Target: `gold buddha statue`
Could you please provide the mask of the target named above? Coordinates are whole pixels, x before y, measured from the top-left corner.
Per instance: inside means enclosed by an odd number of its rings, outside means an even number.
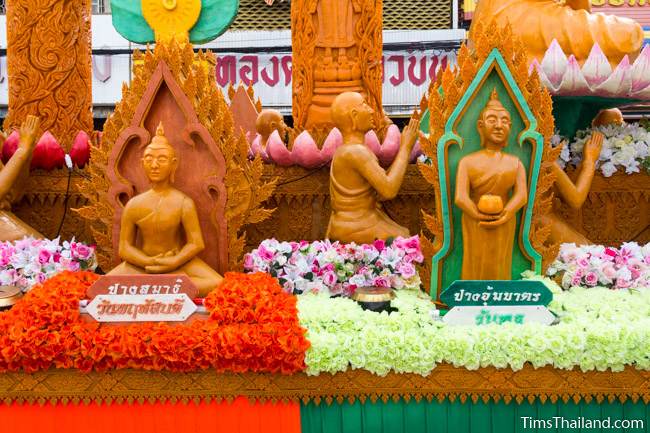
[[[203,298],[222,281],[222,277],[202,260],[198,256],[205,246],[195,205],[192,199],[172,186],[174,174],[178,164],[175,150],[164,135],[162,123],[157,128],[156,135],[145,149],[142,160],[144,170],[151,184],[151,189],[132,198],[126,205],[122,215],[119,244],[119,256],[124,262],[112,270],[109,274],[125,275],[140,274],[185,274],[192,280]]]
[[[488,102],[480,114],[477,127],[481,140],[481,150],[464,156],[459,162],[457,169],[455,203],[462,211],[462,234],[463,256],[461,280],[511,280],[512,253],[515,240],[516,224],[516,213],[527,203],[527,176],[524,166],[518,157],[504,152],[504,148],[507,144],[511,126],[511,116],[501,103],[495,89]]]
[[[38,238],[43,238],[41,234],[15,216],[11,211],[12,196],[15,189],[21,178],[28,172],[31,159],[35,146],[36,140],[36,136],[40,123],[40,119],[35,116],[29,115],[21,126],[20,131],[19,145],[16,151],[4,167],[0,161],[0,241],[13,241],[21,239],[26,236]]]
[[[344,92],[336,97],[331,108],[332,119],[342,135],[343,143],[335,152],[332,160],[330,172],[330,196],[332,209],[326,237],[346,243],[353,242],[359,244],[370,243],[377,239],[409,235],[408,229],[399,225],[382,211],[380,202],[394,198],[400,189],[409,160],[410,153],[418,133],[419,119],[412,119],[403,132],[400,149],[390,168],[386,172],[379,164],[378,159],[374,152],[365,145],[365,134],[374,128],[373,110],[365,101],[361,94],[353,92]]]
[[[586,61],[596,41],[612,65],[617,65],[625,55],[630,56],[630,60],[634,60],[642,48],[644,36],[642,27],[632,19],[591,12],[590,0],[566,0],[565,4],[561,4],[556,0],[479,0],[472,22],[482,22],[487,24],[494,18],[500,27],[510,23],[514,35],[522,40],[529,55],[540,62],[553,40],[557,40],[563,51],[568,56],[573,54],[581,66]]]

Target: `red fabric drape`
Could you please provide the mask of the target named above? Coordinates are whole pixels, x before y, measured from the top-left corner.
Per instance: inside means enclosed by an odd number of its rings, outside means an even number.
[[[189,403],[119,404],[101,405],[94,403],[88,405],[80,404],[33,405],[25,404],[0,405],[0,432],[5,433],[202,433],[206,432],[215,433],[300,433],[300,408],[298,403],[263,403],[251,403],[243,396],[230,403]]]

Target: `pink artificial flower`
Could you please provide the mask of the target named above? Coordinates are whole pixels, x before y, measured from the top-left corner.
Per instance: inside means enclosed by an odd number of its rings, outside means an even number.
[[[335,273],[331,271],[328,271],[322,274],[324,275],[322,276],[324,284],[330,287],[332,287],[337,283],[338,279],[336,273]]]
[[[325,271],[333,272],[335,271],[335,267],[333,263],[327,263],[322,269]]]
[[[272,261],[275,255],[273,251],[269,249],[267,249],[264,245],[260,245],[258,249],[258,254],[260,258],[266,261]]]
[[[80,266],[79,262],[75,261],[73,261],[69,264],[68,269],[69,270],[73,272],[77,272],[80,270]]]
[[[51,257],[52,257],[52,253],[51,253],[47,250],[42,250],[39,252],[39,256],[38,258],[39,262],[41,265],[45,264],[49,262]]]
[[[578,286],[581,284],[582,280],[581,276],[574,276],[571,281],[571,285],[574,286]]]
[[[607,260],[612,261],[616,258],[617,254],[617,252],[615,249],[608,247],[606,248],[605,249],[604,256],[605,256]]]
[[[244,259],[244,268],[247,270],[252,271],[254,266],[254,260],[252,254],[245,254]]]
[[[71,250],[73,257],[83,261],[90,259],[93,253],[93,249],[90,247],[82,243],[73,243],[71,246]]]
[[[588,268],[590,264],[588,259],[584,257],[578,259],[577,264],[580,268]]]
[[[617,279],[615,287],[619,289],[623,289],[631,287],[632,283],[630,280],[629,280],[621,278]]]
[[[388,278],[384,277],[378,277],[374,279],[373,284],[374,286],[379,287],[383,287],[385,288],[390,287],[389,281]]]
[[[598,276],[595,272],[591,271],[585,275],[585,282],[588,286],[593,287],[597,285],[598,281]]]
[[[373,242],[373,246],[380,252],[382,252],[385,248],[385,241],[380,239],[378,239]]]
[[[616,276],[617,272],[615,268],[612,264],[607,264],[602,270],[603,275],[607,278],[611,280],[613,280]]]
[[[410,263],[402,263],[398,265],[397,270],[401,275],[403,278],[408,279],[412,277],[416,274],[416,270],[414,266]]]

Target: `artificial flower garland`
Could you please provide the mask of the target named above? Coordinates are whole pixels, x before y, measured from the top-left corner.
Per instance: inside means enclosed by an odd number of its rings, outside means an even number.
[[[14,371],[22,369],[29,372],[51,368],[75,368],[83,371],[128,368],[151,370],[189,371],[212,368],[218,371],[290,373],[305,370],[304,357],[309,344],[305,337],[305,331],[298,323],[295,298],[284,293],[276,280],[268,275],[227,273],[223,283],[205,299],[205,304],[212,317],[206,321],[197,320],[187,325],[171,326],[165,323],[148,323],[119,326],[107,326],[94,322],[85,322],[80,318],[79,301],[98,276],[89,272],[64,272],[35,287],[9,311],[0,313],[0,371]]]
[[[389,314],[365,311],[355,302],[346,298],[332,298],[319,294],[300,295],[298,306],[301,324],[308,329],[308,336],[311,346],[306,356],[307,373],[311,375],[341,372],[351,369],[364,369],[379,375],[385,375],[391,372],[427,375],[439,364],[444,363],[473,370],[484,367],[519,370],[528,362],[536,368],[549,365],[561,369],[603,370],[621,371],[628,365],[650,371],[650,290],[610,290],[602,287],[587,289],[576,287],[564,292],[547,277],[544,281],[554,293],[554,299],[548,308],[560,317],[560,323],[551,327],[533,323],[521,325],[512,324],[477,326],[450,326],[432,316],[433,306],[428,296],[416,290],[399,290],[392,304],[398,310]]]
[[[572,243],[562,244],[557,258],[548,268],[547,275],[554,277],[565,290],[577,286],[590,287],[601,286],[616,289],[644,289],[650,287],[650,243],[641,246],[635,242],[626,242],[619,248],[607,247],[596,245],[577,246]]]
[[[574,139],[562,149],[558,162],[563,168],[568,165],[578,166],[582,158],[584,146],[593,131],[598,131],[604,134],[604,139],[600,156],[597,163],[604,177],[610,177],[619,169],[623,168],[626,174],[639,173],[644,167],[646,172],[650,174],[650,121],[639,123],[627,123],[623,125],[610,125],[600,126],[578,131]],[[564,138],[556,135],[551,138],[551,144],[558,145]]]
[[[415,266],[425,259],[420,248],[418,235],[407,238],[398,237],[386,240],[377,240],[373,243],[358,245],[354,243],[344,244],[327,240],[311,242],[280,242],[274,239],[264,240],[257,249],[245,255],[244,266],[247,272],[266,272],[277,278],[287,293],[322,293],[349,296],[360,286],[390,287],[394,289],[420,286],[420,279]]]
[[[27,291],[34,285],[44,281],[63,271],[73,271],[86,270],[93,271],[97,265],[94,246],[89,246],[74,240],[61,242],[59,238],[51,240],[26,237],[20,240],[0,242],[0,285],[18,286],[22,291]]]

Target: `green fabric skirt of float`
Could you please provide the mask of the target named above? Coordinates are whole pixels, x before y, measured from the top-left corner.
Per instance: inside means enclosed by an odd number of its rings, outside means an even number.
[[[433,400],[386,402],[378,401],[374,404],[370,401],[328,405],[323,402],[319,405],[312,404],[301,405],[301,415],[302,433],[507,433],[532,432],[650,432],[650,406],[640,400],[635,403],[629,400],[624,403],[604,401],[600,403],[595,401],[575,403],[573,401],[552,403],[548,401],[542,403],[537,399],[532,404],[526,401],[519,404],[513,401],[507,404],[502,401],[496,403],[479,401],[474,403],[469,400],[462,404],[457,398],[454,402]]]

